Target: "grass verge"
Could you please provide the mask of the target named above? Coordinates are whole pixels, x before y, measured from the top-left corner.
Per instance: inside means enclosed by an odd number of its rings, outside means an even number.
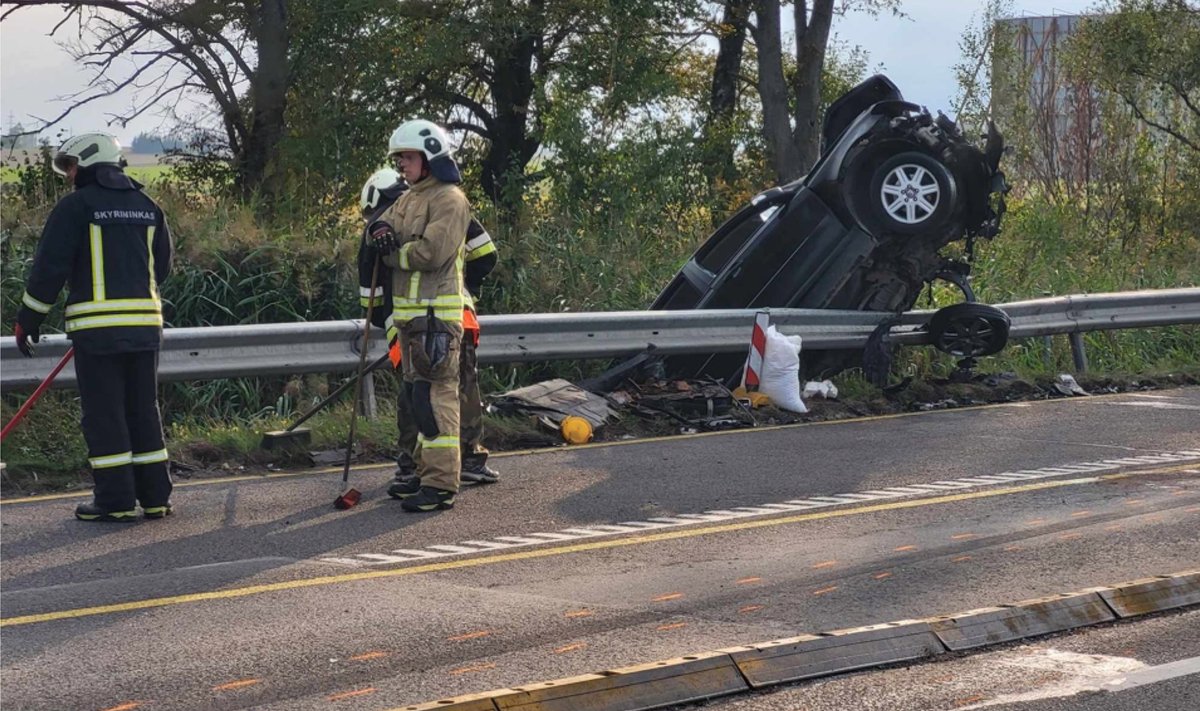
[[[315,465],[313,459],[342,462],[334,450],[344,452],[351,406],[342,403],[308,421],[313,442],[302,451],[265,451],[260,446],[263,432],[285,428],[288,421],[271,415],[239,423],[200,421],[174,424],[168,428],[168,443],[177,479],[211,478]],[[802,415],[767,406],[753,411],[759,426],[836,420],[1010,402],[1065,398],[1054,386],[1056,377],[1046,374],[1022,378],[1007,372],[980,376],[971,382],[959,383],[943,378],[916,379],[894,392],[886,392],[868,383],[859,371],[848,371],[835,380],[841,393],[838,400],[809,399],[810,412]],[[2,455],[7,466],[0,488],[2,496],[13,497],[90,488],[91,482],[86,463],[86,448],[78,427],[78,402],[73,393],[51,392],[4,445]],[[1200,385],[1200,365],[1149,374],[1093,374],[1076,376],[1083,388],[1094,395]],[[485,446],[497,452],[563,445],[558,436],[536,424],[535,418],[485,415]],[[394,401],[384,398],[379,402],[379,417],[359,420],[355,462],[390,462],[396,454]],[[615,441],[676,435],[695,430],[667,417],[645,417],[624,409],[620,420],[596,431],[596,441]],[[10,419],[13,409],[5,402],[4,420]]]

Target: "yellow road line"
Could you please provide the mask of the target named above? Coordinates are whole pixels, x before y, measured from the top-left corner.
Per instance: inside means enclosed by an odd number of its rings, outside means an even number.
[[[179,595],[5,618],[0,618],[0,627],[15,626],[215,600],[230,599],[283,591],[377,579],[383,579],[478,567],[516,561],[531,560],[574,553],[608,549],[792,524],[797,523],[996,497],[1035,491],[1177,471],[1185,466],[1155,469],[1063,480],[1047,481],[997,489],[867,505],[851,508],[745,521],[582,543],[576,543],[384,570],[376,570]]]
[[[580,445],[537,448],[491,453],[490,457],[499,458],[544,454],[567,453],[581,450],[687,440],[708,437],[743,435],[820,426],[858,424],[885,420],[1002,408],[1011,408],[1017,405],[1038,405],[1070,401],[1054,399],[1012,403],[997,403],[968,406],[950,409],[875,415],[844,419],[774,425],[745,429],[695,433],[606,442],[597,442]],[[318,469],[285,471],[182,482],[175,483],[176,488],[234,483],[326,474],[343,472],[343,466]],[[0,500],[0,506],[4,505],[76,498],[91,496],[91,491],[77,491]],[[389,468],[391,463],[382,462],[371,464],[360,464],[351,466],[351,471],[364,471]],[[1092,396],[1088,401],[1126,396],[1126,392]]]

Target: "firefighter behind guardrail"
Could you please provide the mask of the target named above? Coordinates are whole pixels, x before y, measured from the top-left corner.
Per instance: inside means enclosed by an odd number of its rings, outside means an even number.
[[[124,171],[120,145],[111,134],[89,133],[67,139],[54,157],[53,168],[75,188],[55,205],[44,226],[14,329],[18,347],[25,356],[32,356],[31,342],[39,341],[41,326],[66,283],[70,285],[65,308],[65,329],[75,349],[75,366],[82,410],[82,427],[94,480],[94,502],[77,505],[75,517],[83,521],[135,522],[139,503],[146,518],[157,519],[171,514],[171,483],[157,397],[157,373],[163,321],[159,285],[169,276],[174,249],[163,210]]]

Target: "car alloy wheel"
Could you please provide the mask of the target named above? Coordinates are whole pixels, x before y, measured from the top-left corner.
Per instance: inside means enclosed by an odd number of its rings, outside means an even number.
[[[1011,321],[1006,313],[997,307],[976,303],[960,303],[936,311],[928,325],[932,345],[940,351],[956,356],[972,358],[995,354],[1007,344]]]
[[[851,190],[862,197],[853,201],[852,206],[859,218],[878,237],[893,234],[915,235],[922,234],[939,234],[949,227],[953,216],[958,212],[958,185],[950,170],[936,158],[922,151],[909,150],[896,153],[880,162],[862,163],[862,169],[870,174],[870,180],[864,184],[857,179]]]
[[[941,197],[941,189],[935,176],[923,166],[913,163],[906,163],[894,167],[885,177],[881,185],[879,198],[886,213],[897,222],[908,225],[918,225],[927,220],[935,213]]]

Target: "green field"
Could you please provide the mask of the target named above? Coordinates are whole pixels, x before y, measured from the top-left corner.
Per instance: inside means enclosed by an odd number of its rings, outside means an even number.
[[[125,169],[128,175],[142,183],[149,184],[169,173],[174,167],[170,165],[160,164],[147,166],[130,166]],[[4,166],[0,171],[0,182],[9,183],[18,180],[18,168],[10,166]]]

